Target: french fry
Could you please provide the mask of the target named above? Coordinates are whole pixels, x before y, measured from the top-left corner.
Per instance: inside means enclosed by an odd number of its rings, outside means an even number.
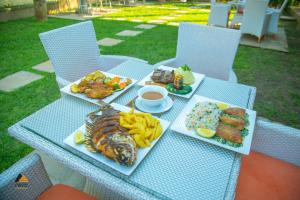
[[[142,132],[138,129],[131,129],[133,130],[129,130],[128,133],[131,134],[138,134],[138,135]]]
[[[155,133],[154,140],[158,138],[161,134],[162,130],[161,126],[159,125],[156,130]]]
[[[147,128],[145,132],[145,138],[147,138],[147,139],[151,136],[152,130],[149,128]]]
[[[148,147],[147,146],[147,145],[145,141],[141,139],[141,136],[139,135],[134,135],[134,139],[138,146],[142,148]]]
[[[150,146],[152,141],[156,139],[160,136],[162,132],[162,128],[159,120],[153,117],[151,114],[147,113],[136,113],[134,112],[134,108],[132,107],[130,111],[128,113],[124,112],[120,112],[120,125],[125,128],[128,129],[128,133],[133,136],[134,139],[139,148],[145,148]]]

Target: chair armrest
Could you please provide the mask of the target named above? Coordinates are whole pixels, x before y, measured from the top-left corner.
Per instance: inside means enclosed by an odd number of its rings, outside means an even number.
[[[252,150],[260,152],[275,158],[300,166],[300,130],[289,127],[278,123],[274,123],[270,121],[265,120],[261,118],[258,118],[256,125],[254,139],[253,137]]]
[[[100,70],[107,71],[126,61],[131,60],[137,61],[140,62],[147,63],[149,62],[141,59],[140,59],[132,57],[127,56],[113,55],[100,55],[99,59],[99,63],[101,67],[100,66]]]
[[[161,61],[155,64],[154,63],[154,67],[158,67],[162,65],[168,66],[172,66],[175,65],[176,58],[172,58],[170,59],[166,59],[168,60]]]
[[[40,194],[53,185],[50,180],[42,162],[39,155],[35,154],[36,153],[32,153],[20,160],[8,169],[1,174],[0,175],[0,193],[1,199],[6,200],[17,200],[21,199],[32,200],[36,199]],[[26,176],[29,182],[24,182],[20,183],[19,181],[19,176]],[[21,185],[22,186],[27,189],[20,189]]]

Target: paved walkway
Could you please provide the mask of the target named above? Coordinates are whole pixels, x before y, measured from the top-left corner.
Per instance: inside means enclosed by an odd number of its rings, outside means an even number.
[[[265,36],[261,41],[261,43],[258,43],[258,39],[256,37],[249,35],[243,35],[241,39],[240,44],[248,46],[256,47],[266,49],[276,50],[277,51],[288,52],[288,47],[286,34],[283,27],[282,29],[282,27],[278,29],[278,33],[275,39],[271,36]]]

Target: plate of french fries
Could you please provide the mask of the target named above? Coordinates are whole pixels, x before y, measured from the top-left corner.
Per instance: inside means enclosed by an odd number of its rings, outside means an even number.
[[[74,139],[74,137],[80,130],[83,134],[87,134],[86,126],[84,124],[76,130],[65,139],[64,142],[68,147],[78,152],[82,153],[91,159],[107,166],[116,171],[128,176],[132,174],[137,167],[147,155],[163,135],[168,128],[171,122],[155,117],[148,113],[143,113],[132,108],[121,105],[119,104],[113,103],[109,105],[111,105],[114,109],[119,111],[120,117],[120,125],[128,130],[127,132],[131,135],[135,142],[137,147],[137,154],[136,159],[133,165],[129,166],[125,166],[118,163],[113,160],[108,158],[104,155],[98,152],[92,152],[88,150],[84,144],[77,144]]]

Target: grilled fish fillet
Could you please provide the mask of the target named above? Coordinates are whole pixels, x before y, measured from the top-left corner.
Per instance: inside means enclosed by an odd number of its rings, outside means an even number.
[[[228,140],[232,142],[241,144],[242,142],[242,137],[240,131],[237,129],[226,125],[222,123],[219,123],[219,124],[216,131],[216,135],[226,140]]]
[[[237,116],[243,118],[244,118],[246,111],[245,109],[239,108],[228,108],[224,110],[224,113],[231,115]]]
[[[240,118],[236,118],[224,115],[223,116],[219,116],[221,117],[219,118],[222,123],[223,121],[223,123],[231,125],[235,127],[239,130],[242,130],[245,126],[245,120]]]

